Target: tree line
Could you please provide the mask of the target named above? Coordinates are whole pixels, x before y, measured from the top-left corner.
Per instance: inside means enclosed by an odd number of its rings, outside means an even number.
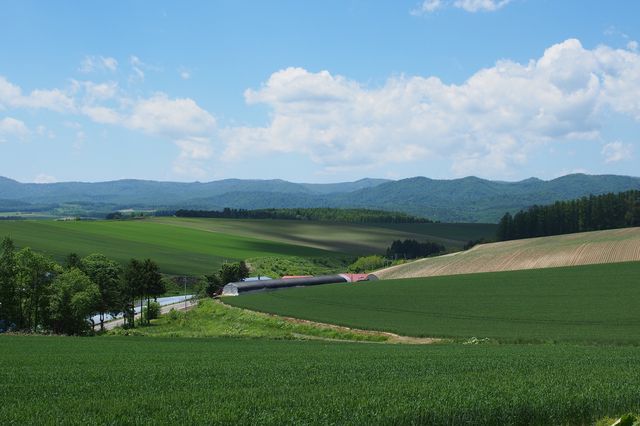
[[[242,281],[249,276],[250,271],[245,262],[241,261],[239,262],[223,264],[218,272],[207,275],[204,276],[206,283],[204,287],[204,292],[207,296],[212,297],[221,294],[223,287],[229,283]]]
[[[299,220],[354,223],[433,223],[428,219],[409,215],[404,213],[364,209],[311,208],[256,209],[252,210],[225,208],[221,210],[193,210],[181,209],[176,211],[174,216],[181,217],[211,218],[248,219],[266,219]]]
[[[556,202],[550,205],[542,206],[535,205],[526,210],[522,210],[513,215],[506,213],[500,220],[497,232],[498,241],[582,232],[640,226],[640,191],[635,190],[618,193],[609,193],[601,195],[592,195],[573,200]]]
[[[422,257],[426,257],[444,252],[446,248],[441,244],[429,241],[423,242],[419,242],[413,239],[407,239],[403,241],[399,240],[393,241],[390,247],[387,248],[386,255],[387,259],[413,259]]]
[[[43,255],[26,248],[18,250],[10,238],[4,238],[0,245],[0,331],[50,332],[71,335],[84,334],[93,330],[92,316],[99,315],[102,330],[106,313],[115,316],[123,313],[126,327],[134,327],[134,303],[139,299],[141,311],[146,299],[147,315],[141,315],[140,322],[150,322],[151,299],[165,293],[165,286],[157,264],[149,259],[143,260],[131,259],[123,268],[116,262],[100,254],[92,254],[82,258],[76,254],[68,254],[63,266]]]

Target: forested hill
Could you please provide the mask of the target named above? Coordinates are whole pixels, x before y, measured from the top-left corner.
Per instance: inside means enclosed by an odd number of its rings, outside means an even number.
[[[499,241],[565,234],[640,226],[640,191],[633,190],[615,194],[611,193],[565,201],[558,201],[553,204],[544,206],[533,206],[526,210],[522,210],[514,215],[507,213],[500,219],[497,235]]]
[[[327,184],[303,184],[277,180],[247,180],[231,179],[202,183],[187,183],[127,180],[93,183],[26,184],[0,177],[0,212],[29,211],[55,211],[58,215],[68,211],[98,215],[126,208],[174,210],[182,209],[199,210],[220,210],[226,207],[239,209],[300,208],[335,207],[340,208],[361,208],[404,212],[408,214],[440,221],[469,222],[498,222],[505,212],[516,212],[534,205],[550,204],[556,201],[573,199],[592,194],[640,190],[640,178],[623,176],[574,174],[547,181],[533,178],[517,182],[490,181],[474,177],[449,180],[437,180],[420,177],[391,181],[380,179],[364,179],[354,182]]]

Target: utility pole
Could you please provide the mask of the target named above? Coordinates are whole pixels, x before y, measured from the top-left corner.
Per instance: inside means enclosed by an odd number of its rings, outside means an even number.
[[[187,280],[186,276],[183,276],[182,279],[183,279],[184,289],[184,295],[185,311],[187,308],[187,293],[186,286]]]

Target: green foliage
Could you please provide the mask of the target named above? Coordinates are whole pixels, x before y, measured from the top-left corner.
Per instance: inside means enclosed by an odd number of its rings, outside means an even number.
[[[80,268],[98,287],[100,291],[100,299],[98,307],[98,312],[100,315],[101,328],[103,329],[104,319],[104,315],[108,313],[116,315],[122,312],[123,304],[121,282],[120,276],[122,271],[118,263],[101,254],[92,254],[81,259],[80,264]]]
[[[640,329],[637,325],[637,302],[640,298],[640,288],[637,284],[640,273],[640,262],[621,263],[492,273],[473,274],[398,280],[384,280],[351,284],[326,285],[243,295],[239,297],[224,299],[225,303],[260,311],[365,329],[382,330],[419,337],[492,338],[501,341],[560,341],[628,344],[640,344]]]
[[[429,241],[421,242],[411,239],[407,239],[403,241],[397,240],[396,239],[386,251],[386,257],[390,259],[396,259],[400,258],[407,259],[412,259],[439,254],[445,251],[445,247],[441,244]]]
[[[172,308],[167,315],[167,320],[173,322],[179,319],[180,317],[180,311],[175,310],[177,309]]]
[[[608,416],[600,419],[596,422],[594,426],[611,426],[615,424],[618,426],[622,425],[633,426],[640,426],[640,415],[631,413],[627,413],[619,417],[612,417]],[[620,423],[615,423],[620,419]]]
[[[71,252],[64,259],[63,263],[65,268],[68,269],[77,268],[81,268],[81,257],[76,253]]]
[[[482,237],[481,239],[473,240],[469,240],[462,248],[462,250],[468,250],[474,247],[479,244],[483,244],[487,242]]]
[[[358,258],[357,260],[348,267],[348,272],[357,273],[362,273],[371,272],[382,268],[388,265],[389,261],[382,256],[372,255]]]
[[[156,319],[160,317],[160,313],[161,307],[159,303],[154,301],[151,301],[144,307],[142,313],[143,317],[146,321],[150,321]]]
[[[181,209],[175,212],[175,217],[210,218],[249,219],[302,220],[349,223],[432,223],[429,219],[408,215],[401,212],[361,209],[319,208],[300,208],[264,209],[250,210],[225,208],[221,210],[189,210]]]
[[[203,277],[183,276],[164,276],[163,280],[166,291],[164,292],[163,296],[174,296],[188,294],[198,294],[202,292],[206,284]]]
[[[621,415],[620,421],[617,426],[634,426],[636,423],[636,418],[633,414],[629,413],[622,416]]]
[[[220,294],[225,284],[222,281],[218,273],[212,273],[214,274],[205,275],[206,284],[204,290],[205,294],[209,297],[213,297],[218,294]]]
[[[241,261],[236,263],[227,263],[223,264],[218,273],[219,279],[220,277],[220,282],[224,285],[231,282],[236,282],[241,281],[249,276],[249,270],[246,265],[244,261]]]
[[[162,276],[159,271],[159,265],[151,259],[145,259],[143,263],[144,290],[144,294],[148,296],[157,297],[163,294],[166,289],[163,281]]]
[[[146,259],[142,261],[135,259],[131,259],[124,270],[123,279],[123,294],[125,318],[127,327],[134,327],[133,303],[135,299],[139,299],[141,311],[144,299],[147,299],[147,305],[152,297],[156,297],[164,293],[166,289],[160,273],[158,265],[150,259]],[[149,323],[149,320],[143,316],[141,322]]]
[[[90,280],[81,270],[75,268],[63,272],[56,277],[52,286],[52,291],[48,307],[52,330],[56,333],[70,334],[82,334],[91,330],[91,325],[87,319],[97,311],[100,303],[100,291],[97,285]]]
[[[0,407],[0,424],[72,423],[95,424],[251,424],[272,425],[295,424],[405,424],[506,425],[589,424],[606,415],[639,410],[640,360],[637,347],[610,347],[563,345],[391,345],[280,340],[226,339],[179,339],[132,337],[110,337],[90,338],[0,336],[0,364],[15,367],[0,369],[3,397]]]
[[[634,190],[616,194],[610,193],[597,196],[591,196],[569,201],[558,201],[553,204],[545,206],[534,205],[527,210],[521,210],[513,216],[507,212],[500,220],[497,232],[497,237],[499,241],[545,236],[600,230],[640,226],[640,191]]]
[[[251,274],[254,276],[265,276],[273,278],[277,278],[287,275],[324,275],[343,272],[349,263],[352,257],[329,257],[313,258],[291,257],[263,257],[247,259],[247,264],[250,265]]]
[[[18,316],[16,320],[17,328],[23,330],[36,331],[37,327],[48,322],[47,313],[48,298],[51,291],[51,285],[53,278],[60,268],[49,258],[28,248],[23,248],[15,254],[16,268],[15,283],[18,300]]]
[[[241,281],[249,276],[249,269],[244,261],[242,261],[235,263],[224,263],[218,272],[204,276],[206,283],[204,289],[205,294],[210,297],[221,293],[223,286],[229,283]]]
[[[0,332],[15,328],[20,320],[20,303],[18,289],[16,285],[17,268],[16,255],[16,250],[13,242],[10,238],[5,237],[0,244]]]

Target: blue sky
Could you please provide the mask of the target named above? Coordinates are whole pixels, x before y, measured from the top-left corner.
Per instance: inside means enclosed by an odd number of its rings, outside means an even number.
[[[188,181],[232,178],[283,179],[301,182],[336,182],[368,177],[401,178],[420,175],[436,178],[472,176],[513,181],[533,176],[547,179],[574,172],[640,175],[640,37],[638,23],[640,2],[515,0],[241,1],[199,2],[55,2],[3,1],[0,25],[0,175],[26,182],[95,181],[128,178]]]

